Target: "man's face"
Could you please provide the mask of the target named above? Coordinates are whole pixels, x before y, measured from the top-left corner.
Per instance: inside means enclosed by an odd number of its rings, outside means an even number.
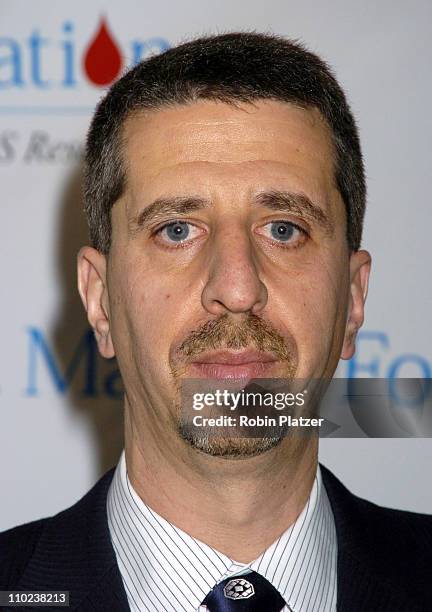
[[[93,319],[102,355],[116,354],[125,384],[127,405],[137,420],[157,429],[176,425],[175,402],[179,382],[183,377],[230,378],[276,377],[319,378],[332,376],[341,355],[348,358],[353,353],[355,332],[362,322],[369,260],[364,251],[350,256],[347,245],[345,207],[336,186],[330,131],[315,109],[305,110],[275,101],[263,101],[238,107],[207,101],[134,115],[125,121],[123,154],[127,176],[125,192],[112,209],[112,245],[106,264],[102,255],[87,251],[101,281],[99,324]]]

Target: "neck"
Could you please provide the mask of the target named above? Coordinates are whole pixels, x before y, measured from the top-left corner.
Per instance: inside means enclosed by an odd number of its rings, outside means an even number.
[[[148,429],[143,436],[142,426],[138,429],[131,413],[126,406],[125,433],[125,451],[128,476],[136,492],[149,507],[182,530],[238,562],[248,563],[254,560],[296,520],[304,507],[312,489],[317,467],[317,438],[311,437],[285,438],[278,446],[255,457],[239,459],[229,459],[210,456],[194,449],[173,432],[155,438]]]

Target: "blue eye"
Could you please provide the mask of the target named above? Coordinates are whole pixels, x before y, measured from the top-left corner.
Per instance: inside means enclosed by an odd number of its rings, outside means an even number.
[[[307,240],[308,234],[306,230],[287,220],[273,220],[256,229],[257,233],[262,235],[271,240],[271,241],[287,248],[293,248],[301,245]]]
[[[175,242],[181,242],[187,239],[190,233],[189,223],[184,222],[180,221],[176,221],[166,225],[162,228],[162,232],[168,240]]]
[[[194,239],[200,236],[204,231],[191,222],[180,220],[174,220],[167,223],[154,232],[157,237],[158,241],[163,243],[167,246],[174,248],[177,246],[184,246],[190,243],[193,243]]]
[[[271,235],[274,239],[285,242],[291,239],[297,229],[294,225],[288,222],[284,221],[276,221],[271,223]]]

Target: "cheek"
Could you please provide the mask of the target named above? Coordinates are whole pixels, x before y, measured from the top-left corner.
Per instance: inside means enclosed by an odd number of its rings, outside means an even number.
[[[344,312],[346,312],[347,294],[347,274],[337,262],[322,259],[318,262],[313,262],[292,274],[286,274],[276,282],[281,289],[272,291],[275,297],[273,302],[275,309],[281,313],[281,320],[287,332],[295,338],[297,344],[299,360],[298,378],[305,377],[315,372],[318,376],[322,368],[333,351],[336,344],[339,344],[344,325]]]
[[[188,309],[187,299],[188,289],[184,282],[179,274],[161,274],[148,262],[139,261],[132,259],[112,271],[113,284],[114,290],[110,289],[111,300],[112,304],[113,338],[116,347],[122,346],[128,360],[133,353],[138,361],[145,361],[148,367],[153,360],[160,364],[168,353],[172,337],[175,333],[176,324],[181,320],[183,311]]]

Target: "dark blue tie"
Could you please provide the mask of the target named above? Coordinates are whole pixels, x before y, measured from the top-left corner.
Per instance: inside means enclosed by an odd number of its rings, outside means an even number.
[[[202,603],[207,606],[209,612],[281,612],[286,603],[280,594],[272,584],[258,573],[254,572],[225,579],[213,588]]]

